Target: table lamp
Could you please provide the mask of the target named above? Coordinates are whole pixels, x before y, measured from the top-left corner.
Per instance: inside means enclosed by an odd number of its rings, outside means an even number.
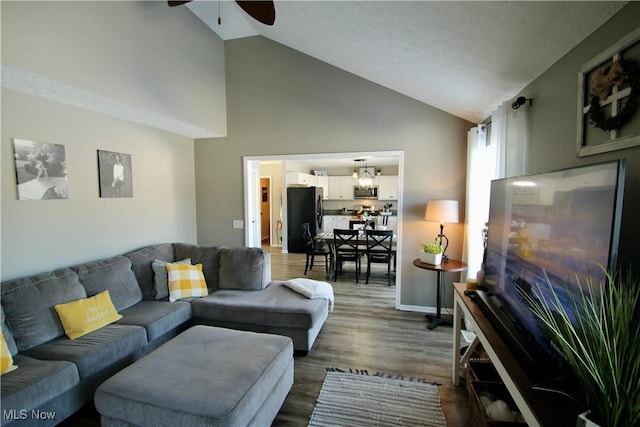
[[[428,200],[427,202],[424,219],[428,221],[440,222],[440,232],[437,237],[441,246],[443,246],[443,258],[446,262],[447,258],[446,251],[449,243],[448,239],[444,233],[444,223],[459,223],[458,206],[458,200]]]

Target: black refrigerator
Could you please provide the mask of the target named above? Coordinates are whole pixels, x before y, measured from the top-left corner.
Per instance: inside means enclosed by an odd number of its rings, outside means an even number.
[[[309,223],[310,232],[313,237],[318,233],[322,232],[323,210],[323,191],[322,187],[287,187],[287,247],[289,253],[306,253],[305,244],[302,235],[302,223]]]

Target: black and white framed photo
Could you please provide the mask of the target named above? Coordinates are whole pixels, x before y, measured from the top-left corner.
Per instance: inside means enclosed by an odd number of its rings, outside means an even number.
[[[98,150],[99,187],[101,198],[133,198],[132,171],[132,162],[130,154],[120,153],[102,150]]]
[[[68,190],[65,145],[15,138],[13,140],[15,165],[17,182],[18,200],[37,200],[68,199]]]

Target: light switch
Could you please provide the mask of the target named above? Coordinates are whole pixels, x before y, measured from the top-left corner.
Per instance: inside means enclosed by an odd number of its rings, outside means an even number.
[[[233,228],[236,229],[243,229],[244,227],[244,221],[242,220],[233,220]]]

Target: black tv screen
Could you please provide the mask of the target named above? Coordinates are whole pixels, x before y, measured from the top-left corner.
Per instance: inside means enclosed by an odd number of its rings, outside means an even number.
[[[510,325],[528,339],[533,336],[532,342],[518,343],[526,349],[537,345],[536,351],[551,357],[558,356],[524,301],[518,290],[534,288],[537,295],[539,286],[543,298],[549,298],[551,286],[564,301],[568,292],[574,292],[579,282],[584,286],[589,279],[593,284],[605,281],[605,269],[611,271],[615,269],[620,228],[625,162],[621,160],[553,172],[502,179],[492,181],[486,254],[484,284],[489,292],[500,300],[500,311],[508,310]]]

